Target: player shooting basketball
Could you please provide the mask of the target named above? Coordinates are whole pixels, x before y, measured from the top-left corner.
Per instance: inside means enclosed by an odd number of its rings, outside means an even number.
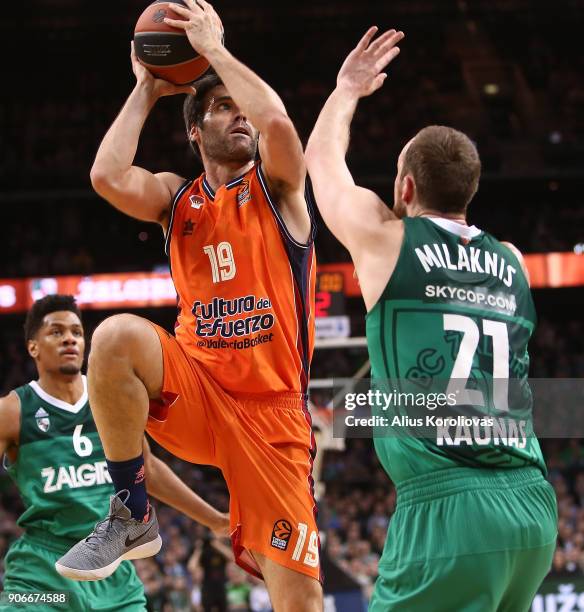
[[[218,75],[202,79],[184,105],[188,137],[203,158],[204,174],[192,181],[171,173],[154,174],[133,164],[140,132],[157,98],[186,90],[154,78],[131,56],[137,84],[100,146],[91,174],[94,188],[113,205],[134,218],[158,222],[163,228],[180,310],[174,337],[147,320],[127,314],[109,318],[95,331],[89,363],[89,388],[91,404],[116,491],[130,490],[126,505],[133,517],[131,545],[143,545],[156,539],[159,529],[149,513],[144,481],[136,477],[144,467],[141,444],[144,428],[161,444],[184,460],[221,467],[229,488],[232,541],[236,561],[245,569],[265,579],[275,610],[321,610],[322,604],[319,563],[319,540],[315,521],[311,471],[315,447],[305,398],[313,345],[314,231],[305,194],[305,169],[301,143],[277,93],[222,46],[220,23],[210,3],[187,1],[188,7],[172,6],[186,21],[166,21],[186,31],[195,50],[208,59]],[[59,561],[59,572],[76,579],[104,577],[128,550],[126,527],[114,512],[106,546],[94,551],[83,540]]]

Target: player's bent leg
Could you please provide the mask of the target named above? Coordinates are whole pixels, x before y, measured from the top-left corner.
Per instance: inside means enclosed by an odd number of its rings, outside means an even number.
[[[323,593],[321,585],[316,579],[283,566],[257,552],[252,552],[254,558],[260,568],[269,593],[274,612],[323,612]]]
[[[132,315],[118,315],[105,320],[94,333],[90,357],[88,378],[91,410],[104,448],[109,470],[117,492],[112,498],[108,518],[97,524],[93,533],[79,542],[54,564],[58,573],[74,580],[100,580],[111,575],[123,561],[151,556],[159,551],[162,543],[154,510],[147,503],[142,452],[143,436],[149,409],[149,399],[160,396],[163,377],[163,358],[161,345],[157,333],[148,321]]]
[[[121,314],[109,318],[100,324],[93,334],[88,373],[89,396],[91,408],[106,456],[111,461],[124,461],[142,454],[142,441],[148,415],[149,399],[159,397],[163,380],[163,356],[159,338],[151,324],[143,318],[128,314]]]

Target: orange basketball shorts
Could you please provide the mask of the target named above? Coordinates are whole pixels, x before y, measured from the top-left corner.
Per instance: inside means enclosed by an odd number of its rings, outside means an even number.
[[[221,388],[195,358],[186,353],[176,339],[162,328],[152,323],[162,344],[164,368],[162,400],[151,402],[146,431],[161,445],[179,458],[193,463],[213,465],[221,469],[230,492],[230,517],[232,545],[237,564],[253,575],[262,577],[250,551],[259,552],[280,565],[321,580],[319,557],[319,540],[316,522],[316,506],[313,496],[312,464],[316,448],[309,415],[303,395],[297,393],[234,397]]]

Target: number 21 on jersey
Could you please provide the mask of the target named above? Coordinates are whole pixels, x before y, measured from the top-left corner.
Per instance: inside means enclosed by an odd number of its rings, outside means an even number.
[[[234,278],[236,274],[236,267],[232,248],[229,242],[224,241],[219,243],[216,247],[213,245],[207,245],[203,247],[203,252],[209,257],[213,283],[217,283],[230,280]]]

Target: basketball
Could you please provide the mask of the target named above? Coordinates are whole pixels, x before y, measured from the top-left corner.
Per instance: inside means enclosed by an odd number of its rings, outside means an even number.
[[[143,11],[136,24],[134,32],[134,45],[136,54],[141,63],[155,76],[178,85],[188,84],[200,78],[208,69],[210,64],[204,57],[199,55],[192,47],[184,31],[167,25],[164,21],[165,17],[183,21],[183,17],[174,12],[169,6],[169,2],[162,0],[156,0]],[[178,4],[186,5],[183,1],[177,0]]]

